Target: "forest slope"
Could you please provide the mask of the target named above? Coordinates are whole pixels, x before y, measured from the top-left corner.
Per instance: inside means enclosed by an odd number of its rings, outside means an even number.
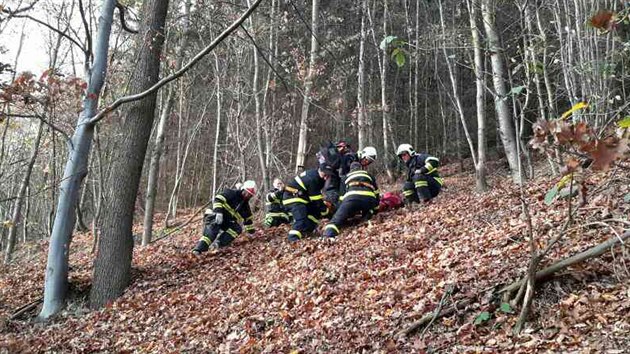
[[[76,235],[71,256],[71,282],[78,299],[51,325],[33,324],[24,318],[6,321],[13,310],[41,296],[47,243],[43,243],[0,274],[0,347],[13,351],[123,351],[160,352],[185,350],[195,352],[350,352],[359,351],[402,352],[435,350],[448,352],[487,351],[528,352],[538,350],[578,350],[616,353],[630,347],[628,250],[620,248],[567,270],[551,281],[541,284],[534,306],[534,318],[520,337],[510,335],[517,316],[499,311],[493,294],[500,284],[508,284],[524,275],[528,262],[525,222],[520,218],[521,208],[517,189],[504,177],[491,176],[492,191],[481,196],[475,195],[472,175],[462,173],[446,176],[447,190],[437,198],[433,207],[413,210],[400,209],[379,215],[369,224],[344,229],[337,243],[331,244],[312,239],[292,245],[286,241],[286,229],[259,231],[250,239],[244,235],[230,248],[197,259],[189,253],[202,226],[198,222],[176,234],[134,251],[135,280],[122,297],[105,309],[93,312],[85,310],[81,297],[89,286],[91,269],[91,234]],[[624,198],[630,191],[627,172],[616,171],[594,177],[600,193],[591,196],[565,239],[543,264],[578,253],[615,235],[610,228],[593,225],[581,229],[576,226],[600,219],[628,219],[630,205]],[[565,223],[566,201],[547,206],[542,200],[553,179],[540,177],[526,186],[534,226],[542,244]],[[394,334],[438,305],[449,283],[457,287],[450,300],[475,296],[467,311],[435,321],[422,340],[419,332],[407,338],[394,338]],[[478,325],[472,323],[483,310],[492,314],[490,319]]]

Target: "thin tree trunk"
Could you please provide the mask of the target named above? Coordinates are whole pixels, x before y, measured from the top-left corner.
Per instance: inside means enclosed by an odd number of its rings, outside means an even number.
[[[477,161],[475,165],[476,175],[476,189],[480,192],[484,192],[488,190],[488,186],[486,178],[486,150],[487,148],[485,128],[486,124],[485,103],[485,94],[484,61],[479,31],[477,24],[479,0],[467,0],[468,7],[472,41],[474,49],[474,68],[476,87],[476,103],[477,125]]]
[[[222,97],[221,92],[221,87],[220,72],[219,61],[218,56],[214,52],[215,73],[216,91],[216,117],[215,138],[213,152],[213,162],[212,164],[213,168],[212,195],[212,199],[216,195],[217,185],[217,178],[218,156],[219,144],[220,138]]]
[[[90,306],[95,309],[120,296],[129,283],[134,242],[132,232],[134,209],[143,165],[154,117],[157,93],[153,93],[143,99],[131,104],[128,115],[121,127],[124,134],[116,152],[112,168],[116,173],[116,178],[110,178],[109,196],[106,200],[107,206],[104,210],[102,233],[94,266],[93,284],[90,295]],[[136,44],[139,49],[138,68],[131,83],[130,92],[135,93],[142,92],[155,84],[159,78],[160,58],[164,41],[164,28],[168,7],[168,0],[150,0],[143,3],[143,21],[140,32],[146,35],[138,37]],[[152,43],[148,47],[145,43]]]
[[[164,148],[164,139],[166,123],[170,116],[175,99],[175,90],[169,87],[166,100],[160,115],[156,133],[155,144],[152,152],[147,181],[147,192],[145,204],[144,223],[142,245],[145,246],[151,242],[153,225],[153,219],[160,165],[160,161]],[[182,37],[180,45],[178,49],[176,62],[174,71],[177,71],[181,69],[188,45],[190,21],[190,12],[191,2],[188,0],[184,3],[184,11],[182,19]]]
[[[82,105],[84,109],[80,117],[73,137],[69,155],[60,187],[60,193],[49,248],[44,291],[44,302],[39,317],[45,319],[59,312],[64,304],[66,295],[68,274],[68,261],[70,241],[75,222],[75,211],[81,184],[87,172],[87,164],[95,126],[89,121],[97,112],[99,95],[106,75],[108,46],[116,0],[103,0],[97,36],[95,43],[94,61],[88,82],[88,90]]]
[[[358,133],[358,148],[361,149],[365,147],[368,139],[367,136],[365,95],[364,93],[365,87],[365,53],[366,31],[366,23],[367,0],[362,0],[361,7],[361,26],[359,50],[359,63],[357,77],[358,75],[357,98],[357,111]]]
[[[303,99],[299,129],[299,133],[297,155],[295,169],[296,175],[305,165],[305,158],[307,141],[309,108],[312,97],[311,96],[311,92],[316,69],[317,54],[319,49],[318,41],[317,41],[319,9],[319,0],[312,0],[311,29],[311,42],[309,66],[305,81]]]
[[[44,129],[43,130],[44,125],[43,121],[40,121],[37,134],[34,142],[32,151],[27,168],[22,179],[17,196],[13,207],[11,223],[9,229],[7,245],[5,253],[4,263],[8,265],[11,261],[15,245],[17,241],[17,233],[20,220],[22,207],[30,181],[31,175],[39,150],[39,146]],[[24,221],[26,224],[26,219]]]
[[[252,45],[253,62],[254,66],[253,71],[254,71],[252,81],[252,88],[255,106],[255,129],[257,153],[262,177],[264,190],[270,190],[270,183],[267,172],[267,168],[265,160],[263,145],[261,112],[262,110],[259,90],[258,85],[260,69],[258,53],[255,45]],[[250,16],[249,21],[252,31],[252,37],[255,41],[257,31],[253,16]],[[247,0],[247,5],[251,7],[250,0]]]
[[[388,129],[390,109],[387,96],[387,73],[389,66],[389,57],[388,48],[384,47],[382,55],[381,76],[381,96],[382,116],[383,138],[383,150],[384,162],[389,181],[394,182],[394,177],[389,159],[391,154],[392,149],[390,147],[390,136],[388,133]],[[388,0],[383,0],[383,33],[385,37],[388,32],[387,26],[388,22]]]
[[[506,99],[508,92],[505,80],[506,74],[506,69],[502,54],[503,50],[501,46],[499,34],[497,31],[494,19],[496,14],[494,4],[494,0],[481,0],[481,8],[483,20],[488,42],[493,74],[493,81],[495,92],[495,107],[500,129],[500,136],[510,169],[514,183],[519,184],[523,182],[523,176],[519,174],[518,161],[518,157],[516,149],[516,137],[514,125]]]

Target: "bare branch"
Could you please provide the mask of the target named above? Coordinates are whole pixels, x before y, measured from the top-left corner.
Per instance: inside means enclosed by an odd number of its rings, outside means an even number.
[[[125,13],[127,9],[127,7],[119,2],[117,0],[116,5],[116,7],[119,11],[120,23],[121,21],[121,27],[126,31],[130,33],[137,34],[139,30],[135,30],[129,27],[128,26],[125,20]]]
[[[85,53],[86,52],[86,48],[76,40],[69,36],[65,33],[45,22],[33,17],[29,15],[16,15],[13,17],[18,18],[24,18],[29,19],[37,23],[46,27],[52,31],[69,40]]]
[[[162,79],[148,89],[138,94],[121,97],[100,111],[91,119],[81,124],[94,124],[100,121],[108,114],[123,104],[136,101],[142,99],[155,92],[168,83],[175,80],[183,75],[189,70],[240,26],[253,12],[260,4],[264,0],[257,0],[246,12],[226,29],[214,40],[190,61],[179,70],[171,75]]]

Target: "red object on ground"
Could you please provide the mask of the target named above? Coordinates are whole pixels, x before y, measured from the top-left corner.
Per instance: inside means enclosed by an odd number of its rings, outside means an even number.
[[[393,192],[386,192],[380,199],[379,208],[379,212],[381,212],[392,209],[398,208],[403,206],[403,198],[401,194]]]

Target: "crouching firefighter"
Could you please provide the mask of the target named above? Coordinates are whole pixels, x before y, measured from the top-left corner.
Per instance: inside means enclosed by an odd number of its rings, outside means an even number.
[[[334,173],[332,168],[326,164],[321,164],[319,169],[310,169],[297,176],[286,185],[283,196],[283,204],[286,208],[293,218],[293,223],[288,235],[289,241],[297,241],[311,233],[315,230],[321,217],[327,216],[329,212],[323,200],[322,189],[327,179]]]
[[[289,223],[290,219],[288,214],[285,209],[282,202],[285,185],[283,181],[276,177],[273,182],[274,189],[265,195],[265,202],[267,210],[263,224],[268,227],[273,227]]]
[[[420,202],[427,203],[439,194],[444,183],[438,172],[439,161],[436,157],[423,153],[416,153],[410,144],[401,144],[397,150],[397,154],[405,163],[407,167],[407,178],[403,188],[403,193],[405,197],[405,204],[410,205],[415,202]]]
[[[362,169],[362,165],[358,161],[351,164],[350,172],[347,175],[345,182],[346,193],[343,195],[341,204],[330,221],[325,227],[324,236],[331,238],[336,237],[340,232],[340,228],[344,222],[355,215],[361,213],[363,220],[368,220],[375,214],[378,209],[379,203],[379,193],[376,179],[370,174]]]
[[[194,255],[198,255],[211,249],[216,249],[228,246],[242,231],[241,223],[243,223],[245,230],[250,234],[254,232],[252,213],[249,204],[249,200],[256,194],[256,185],[254,181],[248,180],[243,183],[240,189],[227,189],[216,195],[213,201],[213,205],[212,214],[206,215],[203,235],[193,250]]]

